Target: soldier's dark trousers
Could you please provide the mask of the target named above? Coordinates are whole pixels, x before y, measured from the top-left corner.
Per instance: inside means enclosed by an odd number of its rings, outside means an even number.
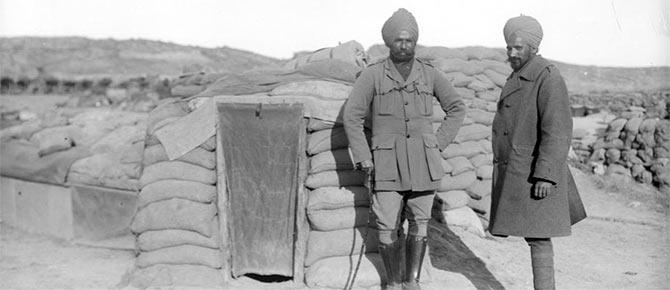
[[[534,289],[539,290],[554,290],[555,288],[553,253],[553,246],[550,238],[524,238],[530,247]]]

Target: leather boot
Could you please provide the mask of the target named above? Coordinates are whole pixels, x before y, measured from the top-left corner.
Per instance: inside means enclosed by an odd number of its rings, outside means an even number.
[[[382,289],[395,290],[402,290],[401,268],[400,261],[399,252],[399,248],[400,241],[396,240],[393,244],[379,244],[379,252],[386,270],[386,278],[387,276],[386,286]]]
[[[422,265],[426,250],[427,237],[420,237],[409,235],[407,239],[406,252],[406,269],[404,283],[404,289],[409,290],[421,289],[419,282]]]

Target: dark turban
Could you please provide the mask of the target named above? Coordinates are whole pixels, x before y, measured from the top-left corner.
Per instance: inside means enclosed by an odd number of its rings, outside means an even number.
[[[404,30],[409,32],[413,36],[415,41],[419,40],[418,39],[418,26],[416,21],[414,17],[410,12],[403,8],[400,8],[385,22],[382,28],[382,36],[386,46],[390,46],[394,39],[398,36],[399,32]]]
[[[543,33],[542,28],[539,22],[535,19],[529,16],[521,15],[522,16],[515,17],[508,20],[505,25],[503,31],[506,42],[514,41],[511,38],[514,33],[516,36],[520,37],[533,47],[538,48],[540,44],[543,37]]]

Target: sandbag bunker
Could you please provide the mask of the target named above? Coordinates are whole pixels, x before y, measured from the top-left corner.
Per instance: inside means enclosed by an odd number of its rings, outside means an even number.
[[[131,227],[137,239],[137,263],[132,275],[132,284],[143,287],[177,285],[217,287],[241,275],[283,276],[311,287],[342,288],[352,281],[362,244],[367,244],[354,283],[354,287],[374,287],[384,283],[383,266],[377,252],[377,236],[374,228],[368,227],[369,200],[365,174],[354,169],[341,121],[341,112],[357,73],[361,69],[363,50],[359,43],[349,42],[339,46],[304,55],[287,64],[288,71],[253,72],[213,79],[204,74],[187,75],[176,81],[172,92],[183,98],[166,101],[149,114],[137,211]],[[446,174],[438,191],[436,205],[448,224],[467,227],[481,234],[488,219],[492,168],[490,129],[501,87],[509,70],[501,50],[475,49],[420,48],[417,54],[432,61],[447,74],[469,107],[466,119],[455,140],[442,154]],[[422,280],[429,282],[437,271],[427,263]],[[435,129],[444,116],[437,113],[434,117]],[[435,101],[435,112],[442,112]]]

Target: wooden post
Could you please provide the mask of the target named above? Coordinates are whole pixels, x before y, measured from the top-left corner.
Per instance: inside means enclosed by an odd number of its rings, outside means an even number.
[[[224,283],[230,282],[231,274],[231,252],[230,245],[231,245],[228,227],[228,221],[229,203],[227,182],[225,172],[226,165],[222,145],[222,138],[218,127],[219,119],[218,106],[217,102],[214,102],[216,112],[215,116],[217,125],[215,130],[216,142],[216,150],[217,192],[217,203],[219,223],[221,256],[223,260],[221,271]]]
[[[296,206],[296,231],[294,251],[294,274],[293,279],[294,283],[304,284],[304,262],[306,251],[306,247],[309,230],[309,225],[306,216],[306,210],[307,190],[304,185],[308,170],[308,160],[306,155],[307,119],[304,119],[300,126],[299,136],[298,171],[298,184]]]

